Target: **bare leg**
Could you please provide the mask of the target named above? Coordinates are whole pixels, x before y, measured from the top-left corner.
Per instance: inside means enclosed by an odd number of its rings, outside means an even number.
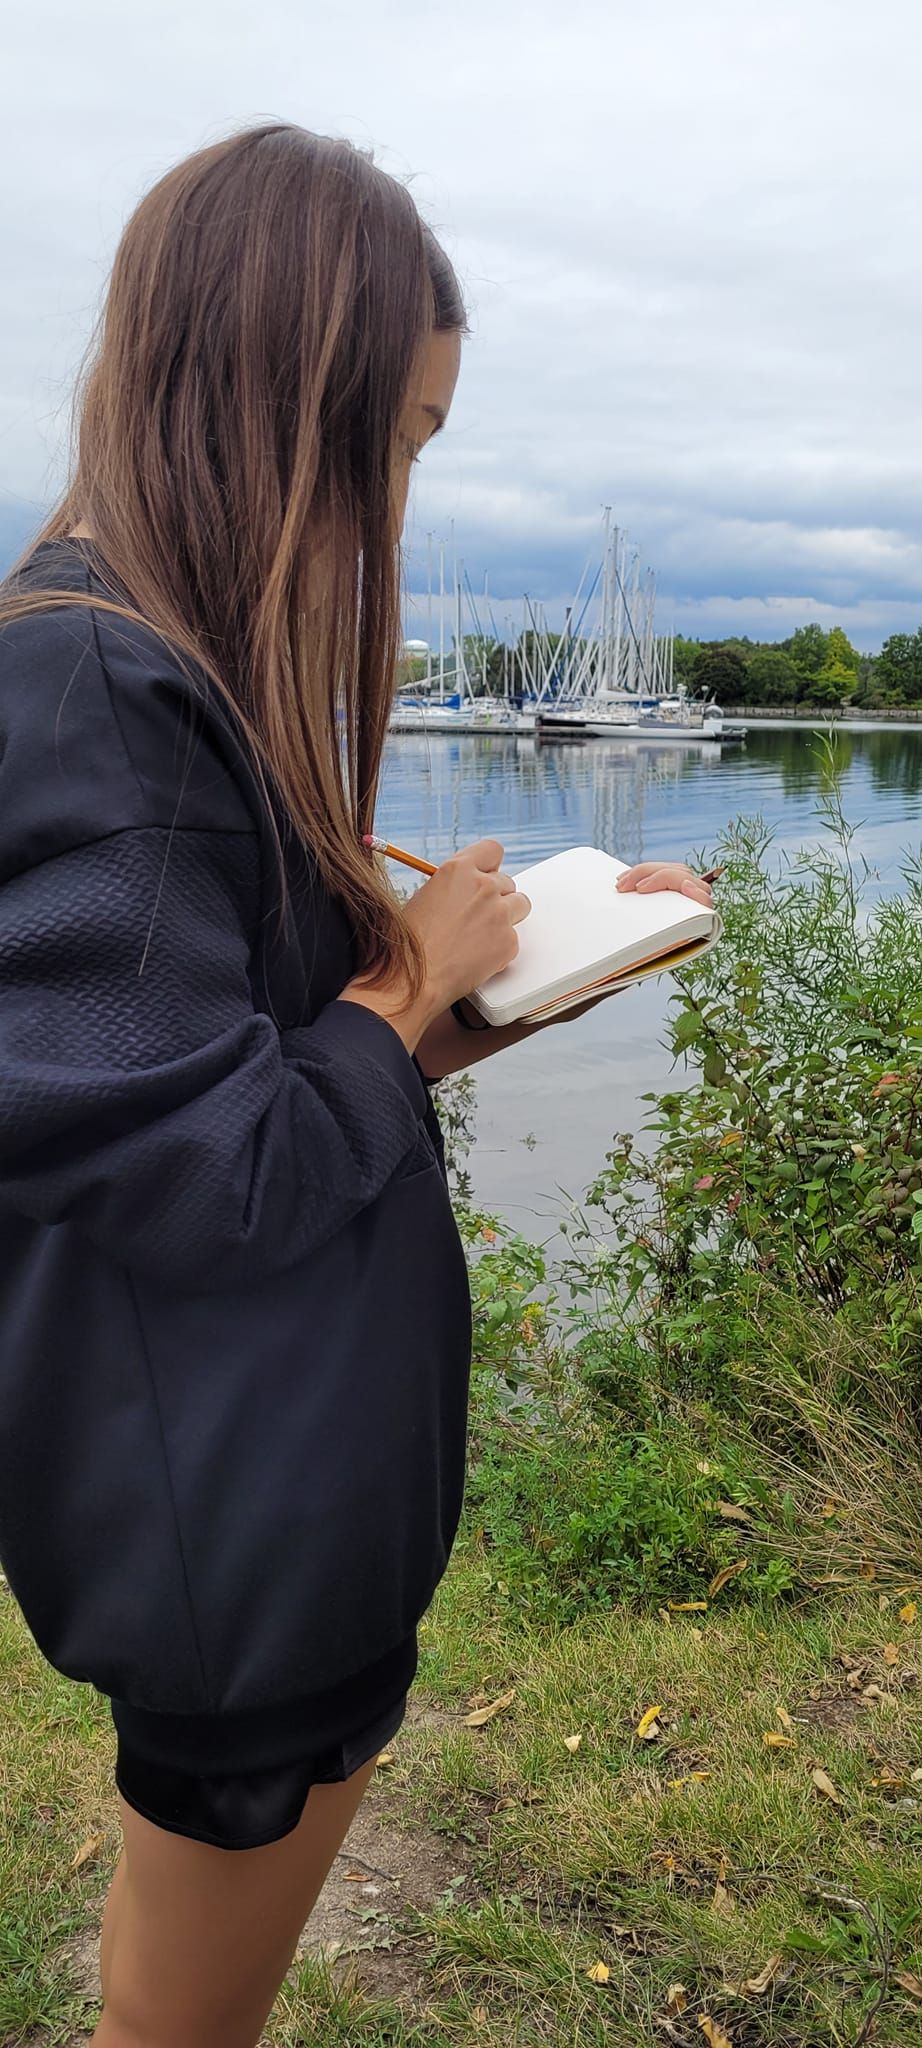
[[[126,1877],[126,1865],[124,1853],[119,1858],[109,1889],[104,1912],[101,1933],[99,1963],[102,1993],[104,2001],[108,2001],[111,1958],[114,1947],[120,1900],[124,1892]]]
[[[101,1960],[105,2004],[93,2048],[255,2048],[300,1936],[375,1768],[373,1761],[343,1784],[313,1787],[298,1828],[274,1845],[245,1851],[223,1851],[156,1828],[121,1801],[124,1849],[107,1906]]]

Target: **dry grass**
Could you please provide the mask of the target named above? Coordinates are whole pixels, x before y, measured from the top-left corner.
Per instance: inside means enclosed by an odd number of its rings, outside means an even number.
[[[847,2048],[883,1989],[874,2048],[903,2048],[922,2035],[922,2005],[897,1980],[922,1968],[922,1911],[917,1877],[922,1840],[922,1720],[922,1617],[911,1627],[871,1589],[856,1601],[798,1612],[747,1610],[731,1592],[706,1615],[670,1619],[619,1611],[561,1632],[511,1628],[492,1607],[483,1560],[461,1554],[424,1633],[423,1683],[439,1711],[417,1716],[397,1740],[388,1812],[463,1842],[476,1888],[446,1899],[405,1931],[418,1944],[411,2002],[367,1998],[351,1964],[336,1976],[308,1959],[282,1993],[270,2033],[276,2048],[632,2048],[661,2042],[699,2048],[703,2016],[721,2024],[734,2048]],[[3,1715],[4,1964],[0,1970],[0,2044],[50,2044],[90,2018],[59,1950],[94,1919],[115,1846],[109,1783],[111,1745],[104,1708],[46,1672],[7,1598],[0,1610],[0,1693]],[[470,1696],[514,1688],[512,1704],[479,1732],[462,1726]],[[69,1867],[80,1842],[102,1831],[97,1860],[76,1875]],[[634,1732],[642,1711],[661,1706],[659,1739],[642,1745]],[[763,1734],[783,1731],[778,1706],[793,1722],[793,1747],[770,1750]],[[820,1791],[811,1773],[825,1770],[842,1804]],[[668,1992],[680,1982],[686,2007],[670,2016]],[[745,1991],[779,1957],[765,1992]],[[601,1984],[587,1974],[600,1961],[609,1974]]]

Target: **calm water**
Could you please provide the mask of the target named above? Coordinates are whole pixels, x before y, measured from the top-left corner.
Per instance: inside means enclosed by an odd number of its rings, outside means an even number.
[[[778,846],[793,852],[820,836],[814,804],[819,778],[815,736],[805,730],[751,731],[746,748],[648,746],[598,741],[581,746],[537,747],[533,741],[403,736],[390,743],[379,815],[380,827],[392,840],[437,859],[485,834],[502,839],[512,871],[574,844],[593,843],[628,861],[657,856],[684,858],[713,846],[730,819],[758,814],[773,828]],[[634,990],[570,1025],[560,1026],[477,1069],[479,1105],[474,1175],[478,1196],[527,1228],[560,1212],[562,1193],[580,1195],[601,1162],[613,1131],[638,1128],[645,1112],[640,1095],[664,1081],[670,1066],[661,1041],[670,985],[665,979]],[[898,883],[901,852],[922,842],[922,730],[842,733],[843,795],[847,816],[862,825],[856,843],[887,890]]]

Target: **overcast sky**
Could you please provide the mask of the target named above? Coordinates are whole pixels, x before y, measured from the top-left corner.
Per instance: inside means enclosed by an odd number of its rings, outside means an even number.
[[[452,419],[415,474],[415,585],[421,583],[426,530],[454,534],[477,586],[487,570],[500,622],[528,589],[559,613],[597,539],[605,502],[658,572],[663,624],[710,636],[734,630],[773,639],[808,618],[842,622],[861,646],[922,620],[920,337],[922,305],[922,9],[912,0],[591,0],[467,0],[455,7],[403,0],[151,0],[39,0],[32,10],[3,9],[0,97],[0,557],[8,556],[60,483],[71,372],[83,349],[121,224],[142,190],[176,157],[248,120],[284,117],[373,146],[383,166],[405,176],[458,263],[473,325]]]

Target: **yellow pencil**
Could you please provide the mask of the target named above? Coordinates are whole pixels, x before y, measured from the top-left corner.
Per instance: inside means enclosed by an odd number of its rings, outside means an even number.
[[[361,843],[367,848],[428,876],[434,875],[437,871],[436,866],[387,842],[376,835],[365,834]]]
[[[395,846],[375,834],[365,834],[362,840],[363,845],[367,848],[428,876],[434,875],[437,871],[436,866],[406,851]],[[725,873],[725,866],[721,865],[698,878],[708,885],[715,882]]]

